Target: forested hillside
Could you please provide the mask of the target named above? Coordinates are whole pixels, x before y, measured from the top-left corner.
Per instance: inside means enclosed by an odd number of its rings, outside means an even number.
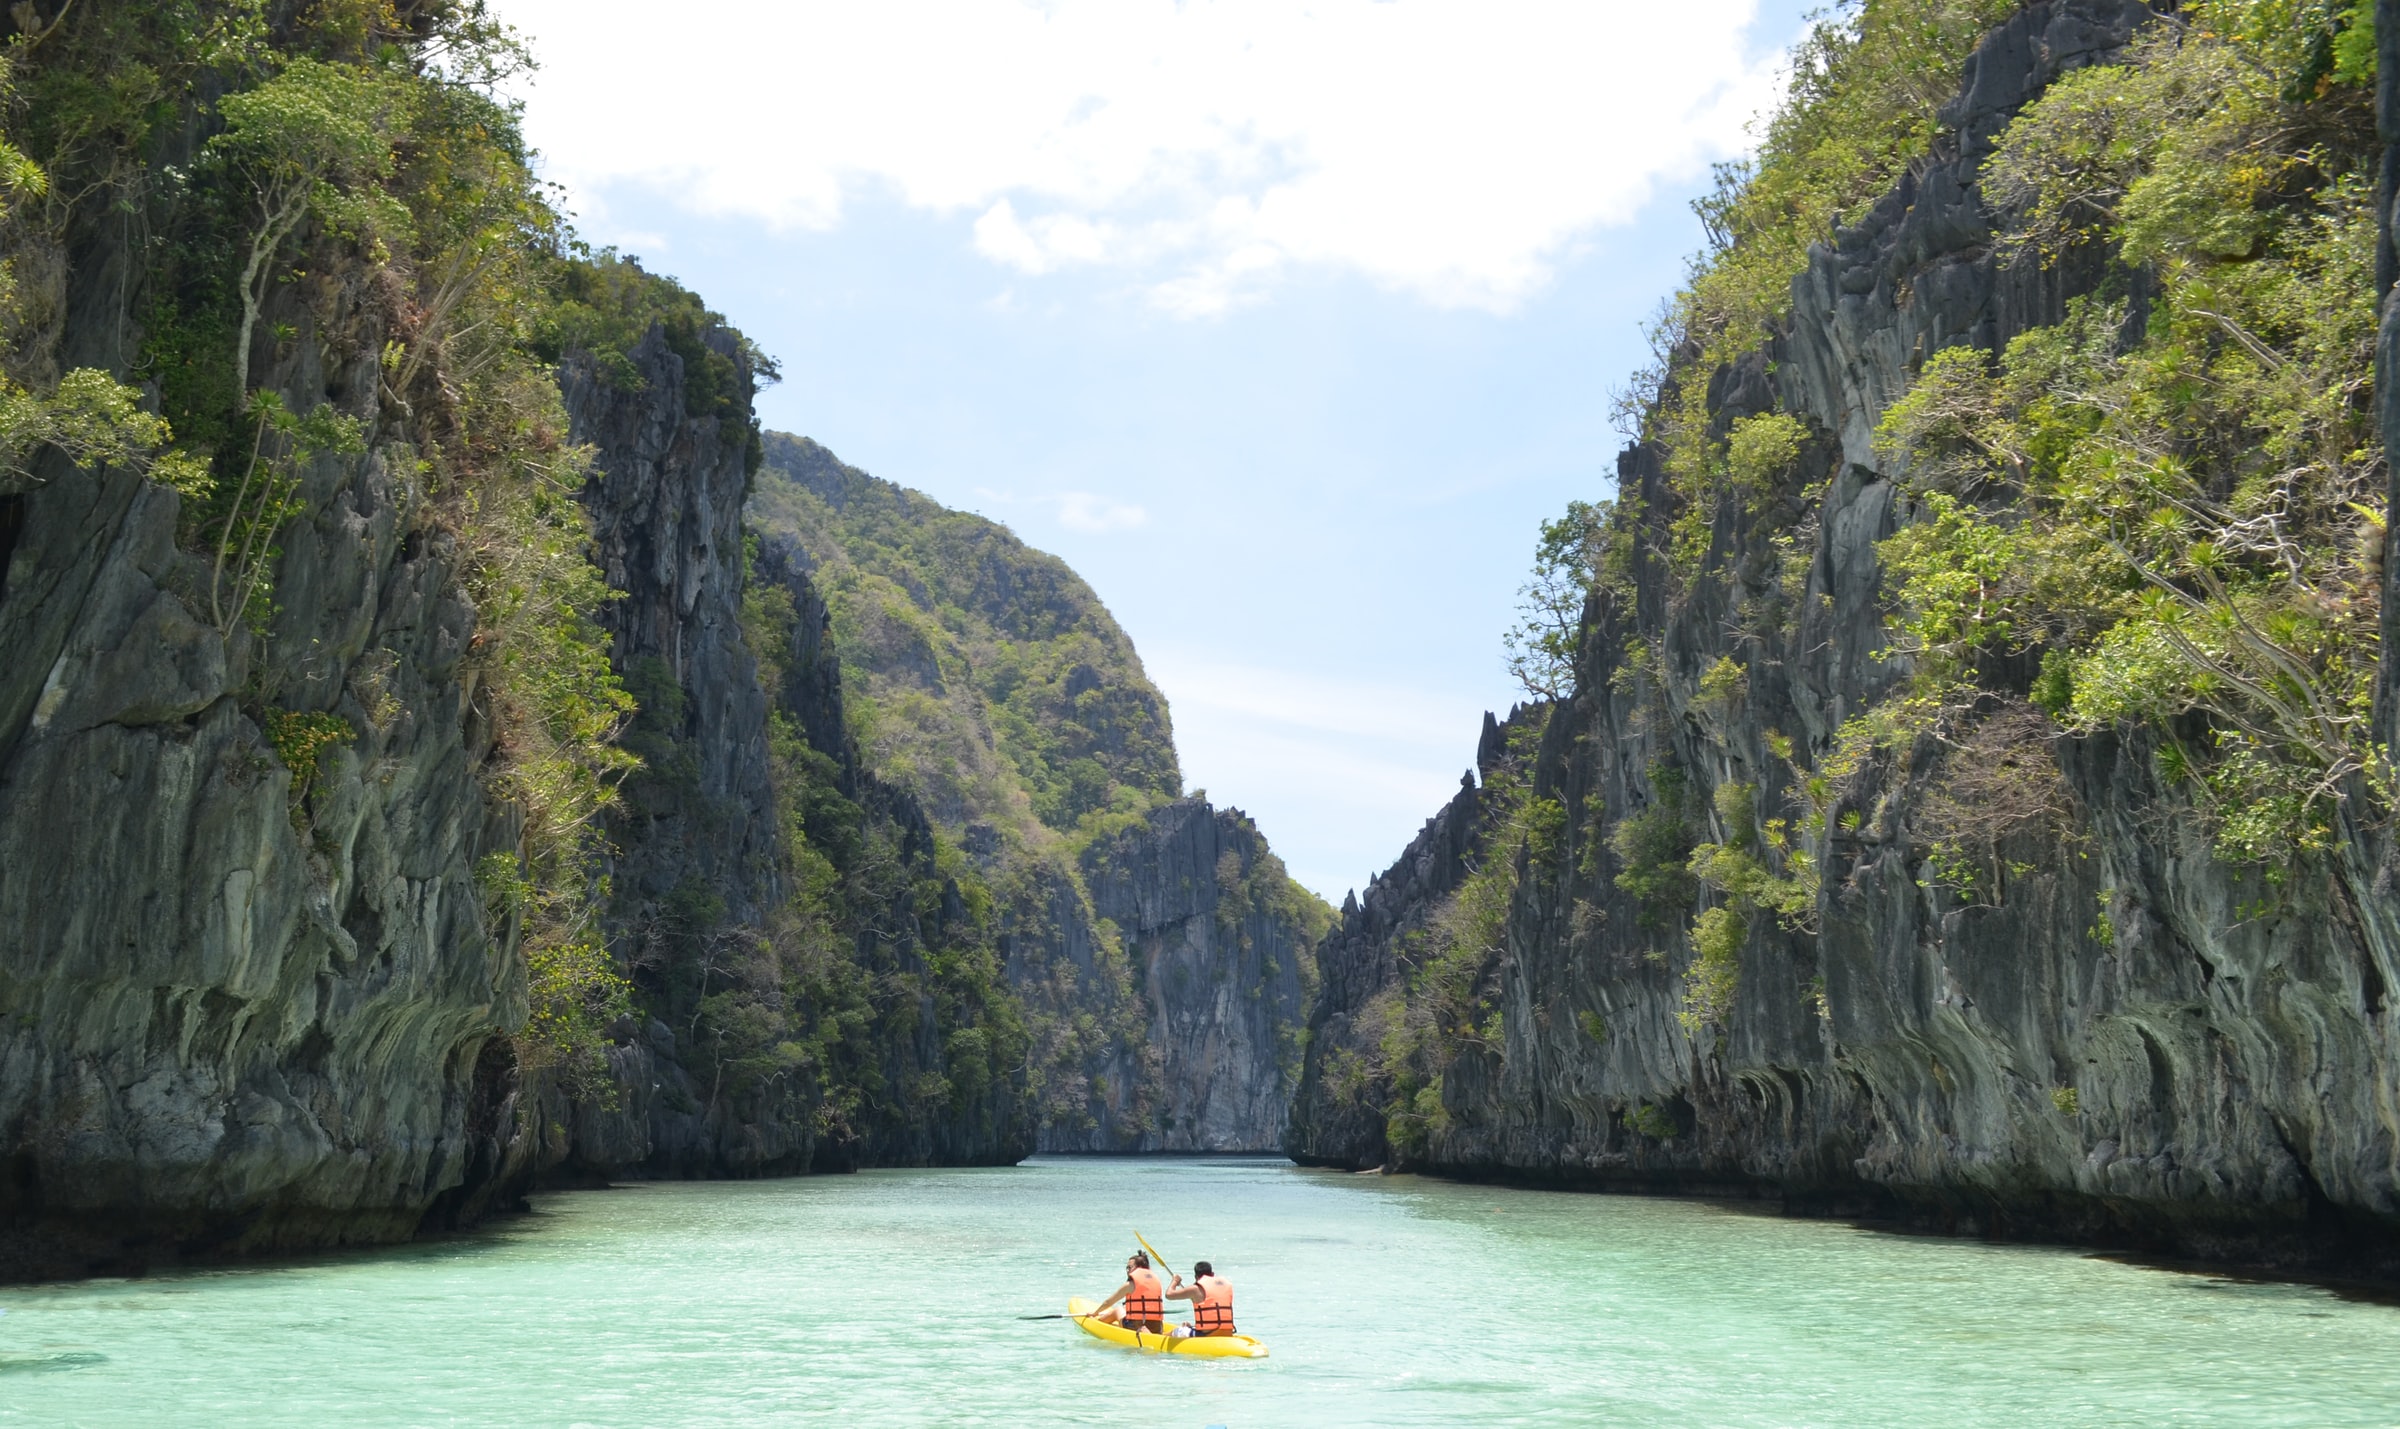
[[[1305,1159],[1780,1195],[1787,1204],[2387,1274],[2400,1221],[2387,993],[2400,966],[2391,884],[2391,703],[2382,695],[2389,476],[2373,387],[2378,300],[2393,276],[2378,218],[2377,35],[2372,7],[2310,0],[2205,0],[2168,11],[2114,0],[1866,0],[1819,22],[1754,161],[1725,167],[1700,212],[1712,240],[1655,328],[1656,363],[1626,393],[1618,491],[1547,527],[1535,590],[1580,594],[1581,614],[1550,640],[1537,612],[1516,645],[1540,705],[1488,757],[1481,797],[1454,804],[1331,941],[1291,1148]]]
[[[1137,815],[1182,793],[1167,705],[1146,677],[1130,642],[1086,584],[1054,556],[1027,548],[1007,528],[850,468],[806,438],[769,434],[752,510],[759,529],[798,540],[826,589],[854,689],[853,718],[881,765],[905,773],[944,822],[981,831],[974,837],[1041,847],[1055,834],[1081,834],[1111,816]]]
[[[998,893],[1009,977],[1024,997],[1034,1046],[1032,1082],[1045,1149],[1265,1149],[1277,1143],[1298,1069],[1299,1026],[1315,984],[1313,950],[1331,911],[1295,882],[1246,818],[1181,794],[1168,710],[1125,635],[1089,587],[1057,558],[1029,548],[1004,527],[857,470],[808,439],[769,432],[749,511],[762,550],[807,567],[824,591],[848,686],[850,728],[885,776],[912,791]]]

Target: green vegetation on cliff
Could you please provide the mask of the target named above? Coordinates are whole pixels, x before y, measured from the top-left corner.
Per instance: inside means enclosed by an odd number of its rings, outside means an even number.
[[[1698,566],[1717,504],[1728,497],[1754,503],[1766,496],[1776,456],[1794,457],[1788,416],[1768,413],[1751,420],[1769,425],[1750,435],[1718,422],[1709,402],[1708,374],[1761,347],[1790,311],[1792,282],[1806,266],[1810,245],[1830,240],[1837,225],[1880,196],[1936,136],[1938,108],[1955,94],[1965,61],[1988,27],[2015,9],[2014,0],[1854,0],[1819,18],[1796,52],[1784,102],[1768,117],[1755,156],[1718,167],[1716,191],[1696,204],[1710,247],[1693,260],[1688,283],[1664,306],[1651,336],[1655,360],[1621,396],[1620,423],[1658,445],[1681,503],[1673,525],[1672,556],[1679,572]]]
[[[750,522],[763,537],[796,541],[826,602],[842,672],[847,731],[866,766],[919,798],[944,844],[972,850],[973,877],[988,884],[1010,943],[1024,950],[1015,974],[1031,1034],[1029,1094],[1043,1126],[1068,1130],[1098,1126],[1108,1106],[1123,1123],[1147,1126],[1163,1103],[1140,978],[1119,930],[1094,912],[1074,853],[1174,798],[1181,786],[1164,701],[1146,681],[1130,643],[1086,585],[1059,559],[1026,547],[1003,527],[850,468],[809,440],[770,433],[750,504]]]
[[[1106,917],[1093,898],[1094,880],[1126,878],[1195,826],[1193,809],[1169,810],[1181,787],[1165,699],[1148,681],[1130,641],[1087,585],[1056,557],[1028,548],[1003,526],[864,474],[807,440],[770,433],[748,511],[761,543],[795,543],[823,593],[841,662],[846,720],[864,766],[919,798],[961,883],[990,897],[1031,1042],[1028,1088],[1050,1144],[1096,1149],[1162,1143],[1175,1105],[1189,1113],[1197,1097],[1167,1084],[1171,1064],[1190,1071],[1234,1044],[1169,1047],[1177,1032],[1156,1014],[1208,998],[1161,940]],[[1214,919],[1205,944],[1221,965],[1294,946],[1302,994],[1314,986],[1310,950],[1333,916],[1242,823],[1212,870]],[[1259,1035],[1258,1046],[1287,1066],[1297,1061],[1296,1026]],[[1145,890],[1144,901],[1180,904],[1195,892],[1183,872]],[[1233,1100],[1245,1089],[1228,1084],[1205,1094]],[[1254,1007],[1268,988],[1244,989]]]
[[[2302,857],[2331,848],[2343,819],[2379,820],[2392,801],[2392,765],[2368,727],[2378,658],[2385,466],[2371,411],[2375,141],[2370,7],[2313,0],[2209,0],[2153,22],[2121,62],[2068,73],[2013,120],[1982,167],[1980,185],[2010,263],[2102,273],[2059,323],[2022,333],[2000,353],[1964,346],[1932,352],[1878,427],[1875,451],[1912,503],[1881,553],[1901,688],[1851,719],[1819,768],[1781,742],[1780,812],[1750,785],[1720,787],[1713,840],[1676,807],[1681,783],[1611,834],[1647,917],[1690,922],[1687,992],[1694,1025],[1722,1022],[1732,1003],[1739,949],[1762,914],[1810,928],[1831,809],[1860,771],[1928,736],[1991,768],[2051,768],[2042,731],[2010,712],[2038,706],[2055,734],[2138,733],[2214,832],[2219,855],[2283,881]],[[1717,544],[1729,518],[1774,539],[1785,569],[1743,618],[1780,625],[1798,617],[1822,489],[1797,482],[1819,437],[1798,412],[1725,413],[1716,381],[1775,340],[1810,252],[1887,191],[1942,134],[1936,117],[1985,27],[2014,8],[1994,0],[1862,0],[1817,24],[1755,158],[1720,170],[1718,190],[1698,205],[1712,240],[1655,331],[1657,362],[1628,392],[1626,416],[1657,452],[1673,507],[1648,513],[1631,497],[1545,525],[1533,589],[1556,583],[1562,531],[1587,524],[1595,582],[1628,607],[1648,549],[1677,609],[1731,577]],[[1936,879],[1970,897],[1993,897],[2010,872],[1995,850],[2006,830],[2057,816],[2049,779],[1969,778],[1954,769],[1920,814]],[[1694,716],[1717,723],[1742,697],[1743,669],[1728,657],[1700,678]],[[1652,654],[1634,649],[1610,678],[1665,698]],[[1553,592],[1529,604],[1529,622],[1551,624],[1562,603]],[[1685,869],[1663,854],[1669,822],[1689,855]]]
[[[2140,729],[2155,743],[2161,768],[2213,825],[2219,854],[2281,881],[2302,857],[2332,848],[2342,819],[2377,819],[2392,803],[2392,761],[2371,727],[2386,538],[2385,461],[2373,420],[2375,130],[2369,67],[2343,41],[2363,21],[2274,0],[2213,0],[2151,30],[2124,63],[2067,75],[2011,124],[1986,170],[1986,187],[2020,219],[2007,240],[2025,262],[2064,263],[2091,249],[2110,253],[2124,277],[2071,304],[2065,322],[2023,334],[1998,355],[1958,348],[1935,355],[1877,433],[1925,513],[1883,546],[1902,645],[1916,658],[1916,694],[1939,693],[1937,720],[2012,689],[1984,672],[2015,657],[2041,661],[2030,698],[2071,734]]]
[[[859,1156],[888,1160],[907,1139],[941,1126],[970,1125],[993,1145],[1008,1143],[1004,1129],[976,1123],[1015,1110],[1010,1090],[1021,1081],[1030,1047],[1021,1002],[1006,985],[997,948],[997,902],[984,876],[938,833],[911,821],[909,802],[860,766],[853,746],[814,744],[785,701],[769,714],[769,769],[778,817],[785,899],[770,915],[762,937],[724,941],[731,957],[686,960],[698,973],[684,999],[706,1055],[738,1096],[774,1078],[801,1078],[818,1094],[816,1132],[839,1160]],[[789,668],[807,611],[795,599],[795,583],[763,579],[752,561],[743,608],[744,633],[771,698],[814,674]],[[906,1055],[930,1041],[939,1045],[932,1059]]]
[[[300,13],[255,2],[192,6],[94,1],[40,23],[32,5],[13,15],[5,169],[10,276],[0,392],[0,452],[46,443],[82,466],[135,459],[183,495],[183,541],[210,568],[200,599],[223,631],[277,640],[276,572],[282,534],[306,513],[310,473],[372,453],[406,474],[411,535],[455,541],[479,623],[473,661],[494,734],[486,781],[523,816],[519,848],[484,865],[495,916],[531,969],[534,1015],[519,1043],[525,1063],[590,1062],[617,989],[591,934],[595,823],[627,761],[612,741],[631,703],[611,672],[594,613],[607,591],[582,553],[586,523],[574,501],[587,457],[567,444],[557,389],[529,338],[556,302],[551,286],[569,240],[532,172],[513,106],[496,86],[528,61],[479,0],[327,0]],[[136,343],[123,372],[57,371],[67,252],[92,223],[141,224],[148,264],[127,316]],[[327,374],[298,411],[285,406],[305,379],[282,368],[306,336],[334,348],[378,323],[389,336],[364,368],[381,401],[340,390],[351,369]],[[103,385],[118,380],[156,392],[155,416],[130,410]],[[283,691],[254,688],[246,698],[261,723],[276,728]],[[12,461],[18,483],[43,479]]]
[[[1024,1019],[1014,1050],[1036,1120],[1055,1132],[1089,1131],[1108,1119],[1147,1128],[1164,1102],[1139,975],[1119,929],[1093,912],[1074,847],[1128,828],[1175,796],[1179,782],[1163,701],[1143,678],[1129,642],[1084,583],[1058,559],[1022,546],[1005,528],[856,471],[808,440],[770,433],[749,506],[754,539],[795,542],[823,599],[840,665],[845,740],[862,766],[918,799],[946,864],[976,911],[978,937],[1003,937],[1017,951],[1009,1002]]]
[[[845,466],[811,441],[771,433],[752,503],[753,521],[764,531],[789,534],[807,550],[831,608],[855,726],[875,768],[918,792],[938,821],[955,831],[977,824],[1031,847],[1113,826],[1178,796],[1181,787],[1166,703],[1146,678],[1130,642],[1085,583],[1057,558],[1027,547],[1004,527]]]

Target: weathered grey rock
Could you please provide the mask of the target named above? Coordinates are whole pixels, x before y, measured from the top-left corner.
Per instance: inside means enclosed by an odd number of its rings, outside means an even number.
[[[379,444],[362,457],[319,459],[303,471],[304,516],[281,535],[274,617],[265,635],[220,630],[208,608],[209,565],[176,547],[177,497],[126,472],[79,473],[54,462],[34,491],[2,501],[0,577],[0,1141],[12,1171],[0,1181],[0,1275],[75,1274],[181,1255],[403,1238],[469,1178],[473,1139],[466,1123],[484,1047],[525,1013],[519,965],[484,933],[474,861],[514,835],[476,780],[488,739],[460,671],[473,626],[445,539],[411,518],[410,451]],[[280,290],[267,317],[296,335],[253,370],[296,411],[329,400],[379,432],[374,361],[384,316],[334,256]],[[90,289],[122,278],[114,218],[71,243],[58,271],[70,360],[121,368],[134,337],[118,323],[122,292],[96,304]],[[332,712],[354,729],[299,800],[258,722],[271,709]]]
[[[1997,351],[2009,335],[2059,320],[2069,293],[2090,290],[2098,259],[2045,267],[2030,257],[2004,266],[1992,252],[1996,231],[1976,191],[1976,172],[2013,113],[2059,75],[2113,58],[2151,13],[2139,0],[2036,0],[1990,33],[1967,63],[1961,94],[1940,114],[1944,131],[1931,153],[1855,223],[1810,248],[1808,269],[1793,284],[1794,312],[1776,370],[1775,389],[1838,436],[1846,464],[1879,470],[1872,444],[1873,425],[1887,406],[1905,393],[1926,356],[1947,347],[1968,343]]]
[[[590,357],[569,353],[559,375],[575,439],[595,446],[595,476],[582,495],[593,520],[596,563],[621,598],[605,607],[614,663],[643,707],[625,741],[646,766],[628,780],[609,828],[607,933],[613,955],[634,980],[640,1012],[618,1028],[603,1088],[582,1096],[540,1077],[503,1158],[510,1183],[774,1175],[867,1165],[1013,1162],[1031,1150],[1020,1089],[1002,1080],[955,1114],[851,1126],[828,1142],[820,1135],[827,1090],[813,1074],[731,1084],[702,1029],[701,1004],[738,964],[772,963],[785,853],[768,763],[768,709],[779,707],[834,765],[840,794],[893,834],[893,853],[920,878],[934,878],[932,831],[914,800],[865,769],[843,720],[840,675],[823,601],[790,543],[763,542],[752,578],[782,587],[796,614],[782,689],[765,691],[740,618],[745,580],[742,525],[751,441],[749,359],[732,331],[712,322],[696,338],[736,365],[743,395],[733,414],[692,414],[683,362],[656,325],[626,356],[633,381],[608,380]],[[886,976],[921,977],[926,949],[946,936],[906,901],[861,909],[859,961]],[[882,1085],[903,1087],[946,1070],[940,1019],[930,1006],[878,1052]]]
[[[1195,797],[1152,811],[1142,828],[1093,844],[1080,861],[1094,912],[1118,928],[1148,1011],[1148,1048],[1155,1056],[1161,1100],[1148,1127],[1103,1120],[1081,1139],[1060,1128],[1045,1128],[1045,1150],[1271,1151],[1279,1149],[1298,1066],[1309,949],[1282,872],[1256,828],[1237,810],[1218,811]]]
[[[2147,13],[2114,0],[2036,0],[1986,39],[1947,118],[1954,135],[1854,226],[1812,252],[1789,331],[1769,357],[1708,376],[1719,423],[1784,402],[1822,432],[1783,501],[1827,479],[1814,507],[1717,512],[1706,570],[1677,591],[1650,535],[1630,600],[1602,591],[1587,609],[1577,697],[1551,715],[1534,769],[1535,791],[1605,816],[1574,820],[1553,865],[1526,868],[1497,976],[1505,1037],[1496,1052],[1467,1046],[1443,1077],[1446,1115],[1414,1165],[1604,1188],[1708,1190],[1777,1197],[1794,1210],[1873,1212],[1943,1228],[2056,1237],[2361,1275],[2400,1274],[2400,1166],[2390,1114],[2400,1083],[2389,1001],[2400,927],[2382,835],[2353,830],[2335,858],[2280,890],[2222,862],[2140,739],[2061,740],[2020,704],[1987,708],[1995,743],[1946,758],[1929,739],[1843,802],[1859,823],[1833,837],[1813,933],[1758,919],[1740,956],[1739,994],[1721,1033],[1679,1024],[1690,949],[1679,930],[1646,930],[1604,833],[1662,796],[1652,769],[1679,770],[1694,790],[1695,837],[1724,836],[1709,796],[1729,784],[1755,783],[1770,810],[1787,802],[1796,776],[1768,742],[1789,735],[1803,769],[1823,758],[1834,731],[1906,673],[1883,649],[1875,543],[1914,514],[1868,437],[1926,354],[1961,341],[1994,350],[2103,278],[2101,268],[2005,272],[1995,261],[1973,168],[2011,112],[2063,70],[2108,58]],[[2003,744],[2026,815],[1995,851],[2009,871],[1997,894],[1966,902],[1924,864],[1939,783],[1967,761],[1998,762]],[[1294,1154],[1356,1164],[1387,1154],[1353,1106],[1329,1096],[1314,1041]],[[1315,1026],[1336,1028],[1378,990],[1332,956]],[[1797,606],[1780,602],[1773,534],[1798,527],[1815,545]],[[1621,490],[1658,514],[1671,502],[1654,451],[1637,447],[1620,462]],[[1743,666],[1746,684],[1731,706],[1701,698],[1700,676],[1723,656]],[[1443,893],[1438,879],[1379,919],[1398,926]]]
[[[603,607],[613,663],[643,706],[626,740],[646,765],[623,784],[621,805],[609,821],[607,867],[612,896],[605,923],[612,952],[656,1004],[673,1000],[694,969],[725,960],[732,945],[759,938],[781,891],[776,817],[767,768],[767,699],[741,628],[742,522],[752,381],[747,357],[734,333],[718,324],[701,327],[697,339],[736,365],[740,395],[738,415],[694,415],[687,407],[684,362],[656,324],[624,355],[635,380],[623,385],[605,378],[590,355],[569,352],[558,373],[573,439],[595,448],[594,474],[581,497],[592,518],[595,563],[620,598]],[[813,1088],[783,1081],[761,1097],[718,1096],[708,1069],[689,1066],[668,1024],[647,1013],[608,1055],[613,1088],[565,1107],[554,1089],[545,1098],[568,1128],[564,1162],[546,1170],[554,1177],[753,1175],[805,1171],[814,1154]]]
[[[1381,1012],[1404,994],[1402,940],[1423,936],[1430,917],[1467,876],[1485,812],[1474,772],[1468,772],[1451,801],[1424,825],[1395,864],[1369,883],[1364,900],[1352,894],[1345,901],[1340,920],[1315,950],[1321,987],[1309,1015],[1306,1057],[1282,1144],[1288,1155],[1304,1163],[1374,1168],[1392,1159],[1379,1088],[1370,1089],[1366,1071],[1386,1030]],[[1498,723],[1487,714],[1480,767],[1487,775],[1504,747]]]

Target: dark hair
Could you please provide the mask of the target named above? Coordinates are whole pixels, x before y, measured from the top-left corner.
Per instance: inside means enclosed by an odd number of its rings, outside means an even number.
[[[1150,1263],[1146,1252],[1136,1250],[1131,1257],[1131,1262],[1136,1266],[1142,1268],[1149,1268]]]
[[[1213,1276],[1214,1272],[1212,1264],[1206,1261],[1200,1261],[1195,1264],[1194,1273],[1194,1278]]]

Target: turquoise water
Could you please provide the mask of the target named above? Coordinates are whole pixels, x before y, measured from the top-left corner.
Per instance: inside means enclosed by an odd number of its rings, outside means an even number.
[[[1009,1169],[877,1173],[775,1182],[658,1185],[540,1197],[535,1214],[473,1238],[294,1265],[0,1292],[0,1422],[51,1425],[564,1426],[1116,1424],[1149,1426],[1557,1425],[2400,1425],[2400,1310],[2295,1286],[2238,1283],[2117,1264],[2064,1251],[1897,1237],[1686,1202],[1547,1193],[1300,1170],[1278,1161],[1044,1160]],[[1102,1345],[1061,1322],[1016,1320],[1110,1288],[1135,1227],[1181,1264],[1210,1257],[1237,1284],[1242,1327],[1268,1341],[1274,1357],[1257,1363],[1146,1357]]]

